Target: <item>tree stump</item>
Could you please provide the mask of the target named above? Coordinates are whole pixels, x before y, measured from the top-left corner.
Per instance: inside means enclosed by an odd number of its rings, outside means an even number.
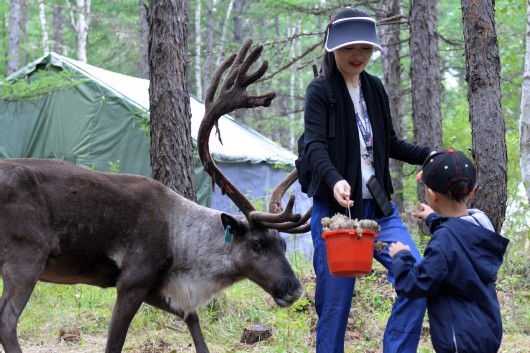
[[[81,332],[79,328],[71,326],[64,326],[60,328],[59,335],[59,340],[65,342],[79,342],[81,338]]]
[[[272,336],[272,331],[271,327],[258,324],[257,324],[246,327],[241,338],[241,342],[248,344],[253,344],[267,339]]]

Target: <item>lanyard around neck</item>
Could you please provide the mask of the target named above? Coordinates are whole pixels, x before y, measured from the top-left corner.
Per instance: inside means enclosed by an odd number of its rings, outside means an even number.
[[[373,144],[372,131],[369,117],[365,100],[362,92],[362,88],[363,87],[359,86],[359,90],[361,107],[362,112],[361,113],[363,116],[364,124],[360,117],[358,112],[355,112],[356,120],[367,149],[368,154],[373,154]]]

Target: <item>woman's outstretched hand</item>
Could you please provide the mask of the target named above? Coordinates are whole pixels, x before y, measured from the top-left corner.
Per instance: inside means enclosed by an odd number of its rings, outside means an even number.
[[[341,206],[346,207],[352,207],[354,203],[354,202],[350,200],[351,188],[347,181],[345,180],[340,180],[335,184],[333,189],[334,197]]]

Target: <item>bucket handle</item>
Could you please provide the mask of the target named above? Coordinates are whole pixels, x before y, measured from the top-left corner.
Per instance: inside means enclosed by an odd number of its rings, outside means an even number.
[[[347,213],[348,216],[350,220],[352,219],[351,214],[351,212],[350,207],[346,207]],[[349,198],[347,196],[346,201],[349,202]]]

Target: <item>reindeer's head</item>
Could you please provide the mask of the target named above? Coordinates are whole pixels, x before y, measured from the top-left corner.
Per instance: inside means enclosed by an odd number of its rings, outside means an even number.
[[[303,233],[308,231],[311,209],[306,212],[304,216],[292,213],[295,199],[293,194],[282,211],[281,200],[286,191],[297,179],[296,168],[275,188],[271,195],[268,212],[258,212],[251,203],[223,174],[216,165],[209,152],[209,136],[214,125],[221,140],[217,122],[221,116],[239,108],[251,108],[270,105],[276,94],[270,93],[260,96],[249,96],[245,89],[264,75],[268,65],[266,61],[252,74],[246,75],[250,67],[260,57],[263,47],[257,46],[246,56],[252,44],[252,40],[247,40],[238,52],[224,60],[215,72],[206,93],[205,102],[205,115],[201,123],[198,134],[198,151],[205,171],[211,176],[213,185],[217,184],[221,188],[222,194],[226,194],[242,212],[245,218],[240,220],[226,214],[222,215],[223,227],[234,234],[234,240],[239,246],[234,249],[247,249],[234,255],[236,263],[238,263],[242,274],[259,285],[273,297],[279,306],[289,306],[301,296],[302,290],[285,256],[286,247],[284,239],[279,236],[278,231],[290,233]],[[214,98],[223,74],[230,68],[216,99]]]
[[[252,40],[247,40],[242,46],[238,53],[231,56],[224,60],[215,72],[206,93],[205,102],[205,114],[200,126],[198,134],[198,150],[204,169],[212,177],[212,182],[218,185],[221,189],[222,194],[226,194],[235,204],[245,216],[251,228],[267,228],[289,233],[306,233],[309,229],[309,220],[311,213],[311,208],[302,216],[298,214],[292,214],[295,198],[292,194],[284,210],[281,206],[281,199],[287,190],[297,179],[296,168],[275,188],[271,195],[268,212],[258,212],[251,203],[223,174],[216,165],[209,152],[209,138],[212,129],[215,125],[219,139],[221,138],[217,123],[221,116],[239,108],[253,108],[261,106],[269,107],[276,94],[270,93],[260,96],[249,96],[245,89],[250,85],[262,77],[268,68],[268,64],[266,60],[253,74],[247,75],[249,68],[260,56],[263,49],[261,45],[254,48],[247,57],[248,52],[252,44]],[[228,68],[230,69],[222,85],[217,99],[214,98],[223,75]]]

